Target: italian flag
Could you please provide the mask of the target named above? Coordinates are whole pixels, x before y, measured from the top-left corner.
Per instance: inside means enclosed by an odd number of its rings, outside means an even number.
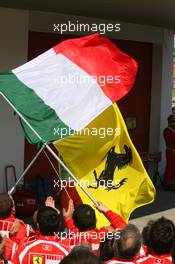
[[[106,38],[102,37],[98,34],[88,36],[64,41],[32,60],[17,68],[7,73],[0,73],[0,92],[6,96],[15,107],[45,141],[52,141],[60,139],[84,128],[108,107],[120,99],[129,92],[135,80],[137,69],[137,64],[135,60],[118,49],[111,41]],[[22,122],[23,129],[30,143],[37,143],[38,141],[35,134]]]

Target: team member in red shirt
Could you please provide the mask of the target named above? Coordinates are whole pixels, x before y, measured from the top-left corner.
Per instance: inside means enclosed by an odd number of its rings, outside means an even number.
[[[129,224],[124,228],[125,229],[120,230],[120,234],[118,239],[115,239],[114,244],[113,242],[114,257],[110,260],[105,263],[109,264],[135,264],[137,261],[137,257],[139,253],[141,246],[141,235],[138,229],[135,225]]]
[[[0,235],[5,236],[9,239],[6,240],[6,259],[9,260],[11,259],[18,245],[30,235],[33,231],[31,227],[22,221],[15,218],[15,208],[13,200],[11,196],[7,193],[1,193],[0,196]]]
[[[18,221],[15,217],[15,207],[14,202],[11,196],[7,193],[1,193],[0,196],[0,233],[9,237],[18,244],[24,237],[28,237],[33,231],[30,225],[25,224],[24,222],[18,219]],[[13,231],[15,225],[19,225],[18,230],[17,232],[12,232],[12,229]]]
[[[175,177],[175,115],[170,115],[168,118],[168,127],[165,128],[163,133],[166,145],[166,158],[167,162],[165,174],[164,179],[164,189],[167,190],[171,191],[175,191],[175,186],[172,182],[174,177]]]
[[[58,235],[60,226],[60,215],[55,209],[51,207],[46,206],[39,210],[37,214],[37,220],[40,233],[37,238],[32,241],[29,241],[19,248],[12,261],[15,264],[57,264],[68,254],[70,250],[69,246],[69,242],[67,239],[63,240],[59,239]]]
[[[82,204],[78,206],[74,211],[74,207],[73,202],[74,201],[70,200],[68,210],[63,210],[63,213],[65,220],[66,225],[69,230],[69,232],[71,240],[71,245],[74,246],[72,245],[82,244],[83,242],[87,242],[91,244],[92,246],[92,250],[95,251],[99,248],[99,245],[100,241],[104,240],[107,232],[112,230],[113,232],[117,228],[122,228],[126,226],[126,223],[122,217],[108,209],[106,206],[99,202],[98,201],[98,206],[96,207],[99,211],[105,215],[110,222],[112,226],[112,228],[110,227],[97,229],[96,226],[96,219],[95,210],[90,206],[86,204]]]
[[[111,237],[106,237],[105,241],[104,241],[100,243],[99,252],[100,259],[103,261],[108,261],[110,260],[112,264],[112,261],[116,262],[118,258],[113,256],[115,255],[116,240],[121,238],[120,237],[124,234],[120,232],[122,231],[119,231],[116,236],[115,232],[114,235]],[[135,255],[134,262],[136,262],[138,258],[139,259],[144,257],[148,255],[147,251],[148,239],[150,227],[153,221],[150,221],[144,229],[143,228],[142,235],[142,243],[143,243],[139,251],[136,256]],[[140,235],[138,229],[135,229],[135,227],[130,228],[131,230],[128,230],[128,226],[127,229],[124,231],[126,232],[125,239],[127,243],[127,236],[132,235],[130,235],[132,230],[133,233],[132,237],[134,238],[135,236],[137,239],[137,241],[139,241]]]
[[[162,217],[157,220],[147,224],[150,225],[148,229],[149,231],[149,236],[147,232],[147,236],[146,241],[147,247],[147,256],[143,257],[138,260],[138,264],[166,264],[170,264],[172,263],[171,250],[173,243],[175,239],[175,227],[173,222],[163,217]]]

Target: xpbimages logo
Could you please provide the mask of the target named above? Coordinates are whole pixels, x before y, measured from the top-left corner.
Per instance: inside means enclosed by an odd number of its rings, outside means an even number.
[[[62,86],[66,84],[75,85],[80,85],[87,84],[92,85],[97,83],[101,86],[104,87],[105,85],[116,84],[120,84],[120,75],[114,75],[116,76],[108,75],[103,75],[95,76],[84,75],[80,75],[72,74],[68,73],[67,75],[56,76],[54,80],[54,82],[56,85],[60,85]]]
[[[116,128],[108,127],[109,128],[101,127],[97,128],[95,127],[89,128],[87,127],[78,131],[75,130],[70,128],[62,127],[64,128],[56,127],[58,128],[54,128],[54,136],[56,136],[56,134],[59,138],[63,138],[67,135],[71,135],[88,136],[96,136],[102,139],[103,138],[105,138],[107,136],[119,136],[120,134],[120,128]]]
[[[115,24],[109,23],[98,23],[100,24],[94,23],[81,23],[77,20],[76,22],[73,22],[69,20],[65,23],[63,23],[53,24],[53,31],[56,32],[60,32],[58,33],[63,34],[66,32],[86,32],[93,33],[98,32],[102,34],[104,34],[108,32],[116,32],[120,31],[120,23]]]
[[[58,187],[59,188],[61,189],[69,187],[70,188],[74,188],[80,186],[80,185],[87,188],[92,188],[102,190],[111,190],[114,185],[116,190],[118,188],[121,186],[121,181],[117,180],[104,180],[102,179],[97,181],[95,180],[87,180],[81,179],[79,180],[79,184],[72,180],[62,180],[58,179],[60,180],[54,180],[54,188]]]
[[[98,233],[94,231],[95,232],[89,232],[91,233],[85,232],[64,232],[54,233],[55,237],[60,239],[62,241],[66,240],[64,239],[69,239],[70,244],[71,242],[70,246],[74,246],[77,244],[77,240],[79,244],[80,244],[84,242],[90,240],[88,239],[98,240],[101,242],[107,241],[106,240],[106,239],[110,240],[115,239],[120,239],[120,231],[110,232],[107,233],[102,231]]]

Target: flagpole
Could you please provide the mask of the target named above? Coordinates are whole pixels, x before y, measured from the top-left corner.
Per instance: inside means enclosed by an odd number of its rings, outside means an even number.
[[[16,187],[21,180],[33,164],[36,160],[47,144],[48,143],[44,143],[43,145],[32,160],[28,165],[24,171],[15,184],[11,189],[9,192],[11,194],[13,193]]]
[[[45,144],[45,146],[52,155],[63,167],[69,174],[77,184],[84,192],[93,203],[97,206],[98,206],[98,203],[96,201],[93,197],[87,190],[78,180],[65,164],[63,162],[47,144]],[[9,100],[1,91],[0,94],[8,103],[14,110],[18,115],[26,124],[33,132],[41,141],[43,140],[39,134],[37,132],[23,116],[15,107]]]

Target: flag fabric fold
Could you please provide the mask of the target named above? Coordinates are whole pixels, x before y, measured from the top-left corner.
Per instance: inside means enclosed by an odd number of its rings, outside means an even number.
[[[135,60],[118,49],[111,41],[106,38],[102,37],[98,34],[88,36],[64,41],[32,60],[17,68],[8,73],[4,73],[0,74],[0,90],[11,102],[42,138],[44,141],[52,141],[63,138],[73,133],[82,129],[107,108],[129,92],[134,82],[137,70],[137,64]],[[36,143],[38,140],[33,132],[22,122],[24,132],[30,143]]]
[[[60,141],[53,143],[63,158],[64,161],[69,168],[97,201],[101,201],[106,204],[109,208],[122,215],[127,221],[135,208],[142,206],[153,201],[155,194],[155,189],[129,136],[125,123],[119,110],[116,104],[114,104],[106,110],[94,120],[79,134],[70,136]],[[92,202],[91,202],[82,190],[78,187],[76,187],[79,194],[83,202],[93,206]],[[98,226],[103,226],[108,224],[108,222],[103,215],[97,211]]]

